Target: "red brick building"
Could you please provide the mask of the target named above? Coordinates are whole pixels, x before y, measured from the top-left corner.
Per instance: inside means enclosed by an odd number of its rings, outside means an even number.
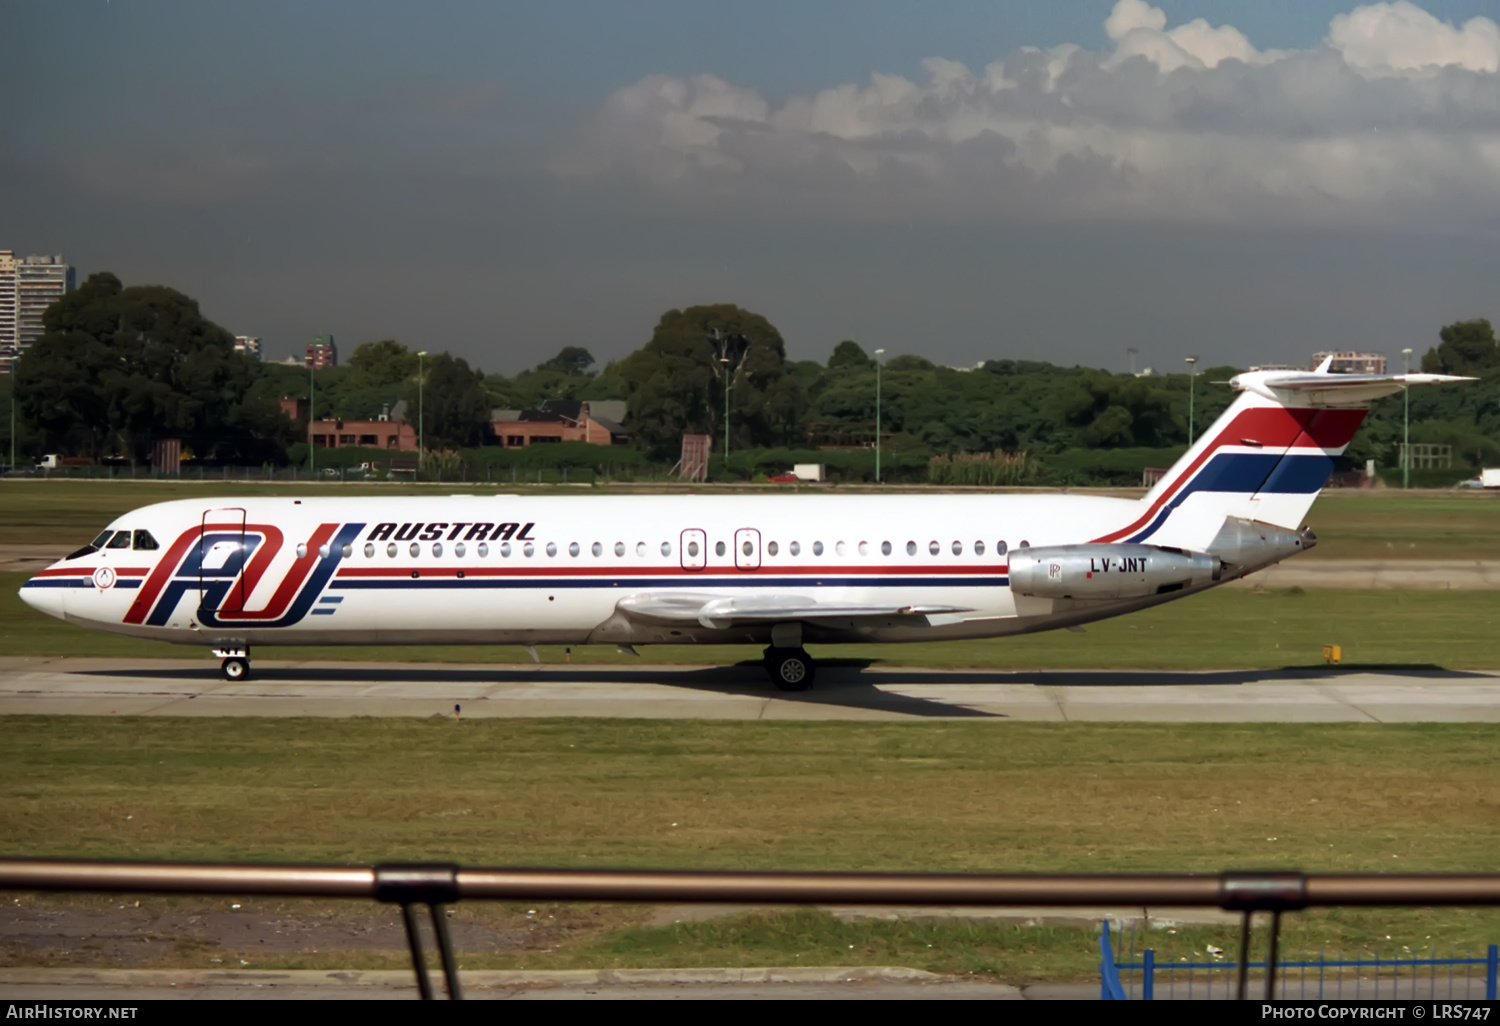
[[[309,428],[310,441],[319,448],[340,448],[351,447],[374,448],[405,452],[416,452],[418,448],[415,428],[404,422],[404,404],[398,403],[386,419],[364,420],[319,419],[312,422]],[[307,414],[306,399],[282,399],[279,404],[293,421],[306,419]]]
[[[548,400],[537,410],[512,410],[496,409],[491,411],[491,424],[497,445],[510,448],[567,441],[579,441],[602,445],[627,444],[628,434],[621,424],[626,412],[626,404],[622,401],[576,401]]]

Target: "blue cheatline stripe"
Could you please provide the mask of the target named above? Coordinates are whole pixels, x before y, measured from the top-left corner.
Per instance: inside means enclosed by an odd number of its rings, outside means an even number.
[[[1312,494],[1320,490],[1326,483],[1334,468],[1334,458],[1322,453],[1291,455],[1271,453],[1220,453],[1213,458],[1158,514],[1143,530],[1125,540],[1134,544],[1148,539],[1189,496],[1197,491],[1250,494]]]
[[[311,610],[311,615],[333,615],[337,610],[333,607],[320,607]]]
[[[342,596],[334,596],[332,597],[321,597],[318,601],[322,604],[336,604],[342,602]]]
[[[330,588],[359,590],[420,589],[506,589],[510,588],[587,589],[616,592],[622,589],[661,588],[676,590],[783,587],[796,588],[823,587],[1008,587],[1007,576],[987,577],[878,578],[779,578],[746,576],[735,578],[694,578],[632,579],[615,584],[606,579],[546,578],[394,578],[386,580],[361,580],[335,581]]]
[[[95,588],[91,578],[81,578],[79,579],[37,579],[29,580],[23,583],[22,588],[66,588],[91,589]],[[124,589],[138,589],[142,583],[138,580],[129,581],[119,580],[112,587]]]

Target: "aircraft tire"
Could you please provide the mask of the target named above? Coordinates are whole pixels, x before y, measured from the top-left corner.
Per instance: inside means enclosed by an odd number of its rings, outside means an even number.
[[[250,664],[248,659],[239,657],[225,658],[221,665],[221,674],[225,680],[236,682],[248,680],[250,673]]]
[[[802,649],[773,649],[765,651],[765,665],[769,676],[778,690],[792,692],[806,691],[812,684],[815,676],[815,664],[811,657]]]

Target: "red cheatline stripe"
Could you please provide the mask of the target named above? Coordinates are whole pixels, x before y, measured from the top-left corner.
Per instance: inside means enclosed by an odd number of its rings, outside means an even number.
[[[91,577],[95,568],[58,568],[44,570],[37,573],[32,577],[63,577],[72,576]],[[148,573],[149,568],[121,568],[115,569],[116,577],[131,576],[140,576]]]
[[[402,578],[416,572],[425,577],[455,577],[462,571],[466,578],[493,577],[655,577],[677,575],[685,577],[722,576],[760,572],[772,575],[798,575],[816,577],[865,574],[882,576],[903,575],[922,576],[941,575],[991,575],[1008,573],[1007,565],[973,566],[906,566],[900,567],[872,566],[806,566],[784,567],[764,564],[756,570],[741,570],[727,565],[690,571],[679,566],[654,567],[566,567],[524,566],[499,568],[489,567],[439,566],[434,567],[406,566],[383,568],[340,568],[335,576],[341,579],[360,578]]]

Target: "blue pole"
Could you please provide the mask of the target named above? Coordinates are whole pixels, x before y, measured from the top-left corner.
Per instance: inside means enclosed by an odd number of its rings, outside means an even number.
[[[1497,970],[1500,970],[1500,946],[1492,944],[1488,946],[1487,959],[1486,992],[1486,999],[1490,1001],[1496,1000],[1497,988]]]
[[[1143,953],[1143,970],[1142,999],[1147,1001],[1154,1000],[1154,949],[1146,949]]]

